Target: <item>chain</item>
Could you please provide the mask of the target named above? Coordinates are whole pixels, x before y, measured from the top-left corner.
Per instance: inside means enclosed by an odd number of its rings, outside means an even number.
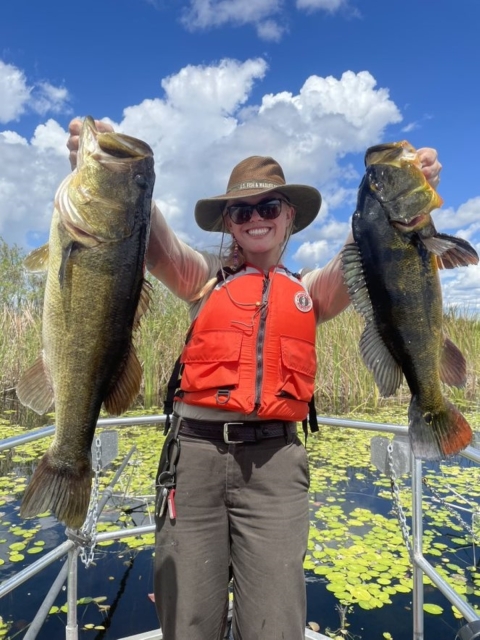
[[[413,552],[410,538],[410,534],[404,510],[401,503],[399,489],[396,474],[394,467],[393,454],[393,446],[391,442],[387,445],[388,463],[389,467],[392,497],[399,522],[403,539],[411,561],[413,562]]]
[[[85,521],[82,527],[81,532],[89,542],[81,548],[80,557],[87,569],[94,560],[94,551],[96,543],[98,512],[99,484],[99,480],[101,469],[101,455],[102,451],[101,444],[101,438],[97,436],[95,442],[95,457],[94,478],[89,507]]]
[[[426,485],[433,495],[465,529],[472,537],[472,540],[474,544],[479,542],[477,535],[472,527],[465,521],[454,507],[450,504],[439,494],[437,490],[432,487],[425,477],[422,482]],[[478,511],[473,511],[472,516],[472,526],[475,520],[475,516],[478,515]],[[466,499],[465,502],[469,502]]]

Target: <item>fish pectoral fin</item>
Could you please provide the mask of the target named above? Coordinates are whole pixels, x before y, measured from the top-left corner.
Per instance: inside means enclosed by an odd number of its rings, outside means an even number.
[[[133,403],[139,394],[142,377],[142,368],[132,344],[129,350],[119,374],[104,401],[105,408],[108,413],[114,415],[119,415],[127,410]]]
[[[151,299],[151,293],[153,289],[152,285],[146,280],[143,280],[142,286],[133,324],[133,328],[134,330],[138,328],[140,321],[143,316],[148,310],[150,305]]]
[[[49,374],[44,362],[42,354],[29,369],[24,373],[16,387],[17,396],[22,404],[30,408],[41,415],[47,412],[54,402],[54,393]]]
[[[445,335],[440,364],[440,380],[449,386],[462,387],[466,384],[467,372],[466,361],[463,355],[456,345],[447,337]]]
[[[48,270],[49,256],[49,244],[47,243],[28,254],[23,263],[26,269],[31,272],[43,272]]]
[[[59,269],[58,276],[60,287],[63,288],[65,282],[68,264],[71,258],[85,246],[74,240],[62,245],[61,259],[61,263]]]
[[[68,261],[72,252],[74,242],[69,242],[66,246],[62,248],[61,259],[61,263],[59,269],[58,276],[59,284],[62,289],[65,281],[65,280]]]
[[[386,397],[394,394],[400,386],[403,380],[403,373],[401,367],[394,359],[381,337],[374,323],[370,322],[366,326],[362,334],[360,341],[360,351],[366,367],[372,372],[376,383],[382,396]]]
[[[446,234],[437,233],[436,235],[429,238],[422,238],[421,240],[428,251],[437,256],[437,264],[439,268],[450,269],[460,266],[465,266],[478,264],[479,257],[476,251],[469,242],[463,239]]]

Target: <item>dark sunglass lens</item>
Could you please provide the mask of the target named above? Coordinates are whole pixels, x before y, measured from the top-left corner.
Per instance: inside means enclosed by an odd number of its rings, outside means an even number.
[[[249,221],[251,219],[253,211],[253,207],[250,205],[240,205],[229,207],[228,212],[232,221],[236,224],[242,224]]]
[[[272,200],[260,204],[256,207],[259,214],[262,218],[267,219],[275,219],[280,215],[282,202],[279,200]]]

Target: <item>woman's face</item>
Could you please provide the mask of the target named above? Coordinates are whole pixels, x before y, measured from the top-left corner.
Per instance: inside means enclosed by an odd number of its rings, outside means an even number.
[[[268,268],[277,263],[288,231],[293,221],[295,211],[293,206],[286,202],[281,193],[272,192],[268,194],[260,194],[245,198],[228,201],[224,217],[225,225],[242,249],[246,260],[251,263],[263,268]],[[256,209],[254,209],[250,220],[240,224],[234,223],[227,211],[229,206],[236,205],[254,205],[267,202],[280,199],[281,205],[280,215],[274,219],[265,219],[261,217]]]

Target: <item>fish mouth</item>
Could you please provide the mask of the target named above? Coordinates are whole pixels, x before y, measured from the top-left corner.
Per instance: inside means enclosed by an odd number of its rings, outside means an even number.
[[[393,143],[386,143],[373,146],[367,149],[365,156],[365,166],[367,167],[376,164],[388,164],[400,167],[407,163],[414,164],[421,169],[421,164],[418,158],[417,151],[409,142],[404,140],[404,141]]]
[[[396,219],[391,221],[391,225],[403,232],[408,232],[412,231],[417,230],[422,227],[429,223],[429,214],[422,213],[407,221],[405,220],[400,220]]]
[[[77,168],[81,168],[87,158],[91,158],[102,164],[113,166],[113,165],[130,161],[136,161],[153,156],[153,152],[150,146],[141,140],[124,134],[113,132],[99,132],[96,127],[94,120],[91,116],[87,116],[84,121],[80,135]]]
[[[135,160],[154,155],[151,149],[147,144],[142,141],[127,135],[107,132],[108,133],[99,133],[97,137],[98,146],[103,153],[122,159],[126,159],[130,158]]]

